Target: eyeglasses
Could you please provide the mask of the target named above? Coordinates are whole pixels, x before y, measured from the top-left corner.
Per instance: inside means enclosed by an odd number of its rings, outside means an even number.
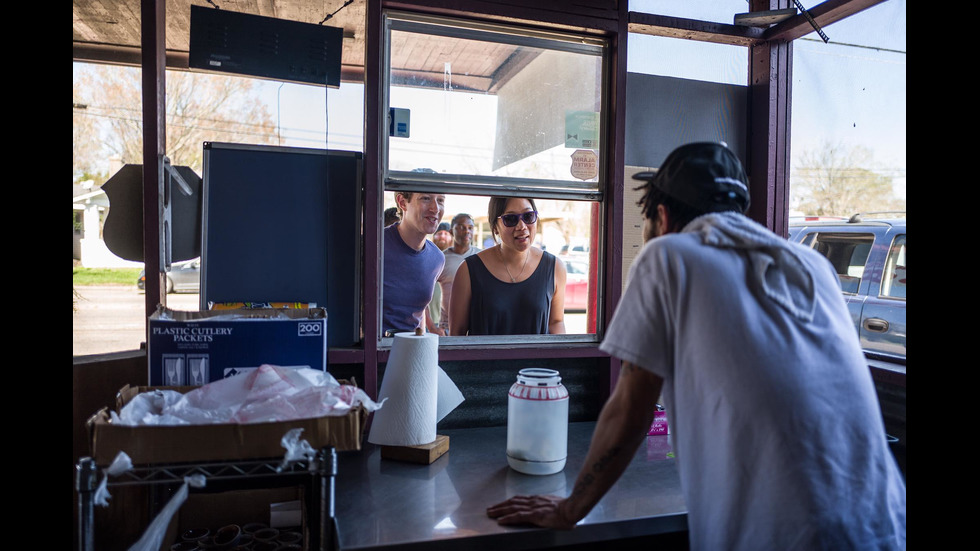
[[[505,227],[515,227],[521,219],[526,225],[533,225],[537,220],[538,212],[533,210],[517,214],[505,214],[498,217],[502,222]]]

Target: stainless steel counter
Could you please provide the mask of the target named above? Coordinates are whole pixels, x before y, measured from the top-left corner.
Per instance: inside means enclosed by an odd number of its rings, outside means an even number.
[[[336,517],[338,542],[341,550],[390,548],[435,550],[448,549],[526,549],[605,541],[686,530],[686,512],[675,461],[667,456],[670,447],[666,436],[648,436],[621,479],[584,520],[572,531],[503,527],[485,515],[486,508],[516,494],[542,494],[569,495],[584,461],[595,423],[572,423],[569,427],[568,459],[564,472],[547,476],[526,476],[510,469],[505,458],[506,427],[439,431],[450,437],[450,451],[428,467],[380,459],[380,449],[368,443],[363,451],[339,453],[336,493]]]

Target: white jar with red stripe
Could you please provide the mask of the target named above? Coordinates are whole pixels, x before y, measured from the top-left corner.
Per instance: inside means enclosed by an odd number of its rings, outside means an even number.
[[[558,371],[540,368],[521,369],[509,392],[508,406],[507,456],[509,465],[514,469],[525,474],[546,475],[561,472],[566,464],[569,396],[567,389],[562,385]]]

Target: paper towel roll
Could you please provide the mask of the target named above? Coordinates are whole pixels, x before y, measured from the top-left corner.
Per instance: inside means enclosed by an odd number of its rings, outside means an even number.
[[[420,335],[406,332],[395,334],[378,399],[387,399],[382,408],[375,412],[368,441],[376,445],[409,446],[425,444],[435,441],[436,435],[438,383],[438,336],[431,333]]]

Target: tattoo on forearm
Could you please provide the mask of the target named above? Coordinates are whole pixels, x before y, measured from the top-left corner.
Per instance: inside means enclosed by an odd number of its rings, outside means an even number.
[[[572,492],[572,496],[580,496],[595,480],[593,473],[599,473],[603,471],[611,460],[622,451],[618,447],[614,447],[596,461],[592,466],[591,472],[584,474],[576,484]]]
[[[593,464],[592,471],[595,472],[601,472],[614,457],[619,454],[621,448],[617,447],[613,447],[595,463]]]

